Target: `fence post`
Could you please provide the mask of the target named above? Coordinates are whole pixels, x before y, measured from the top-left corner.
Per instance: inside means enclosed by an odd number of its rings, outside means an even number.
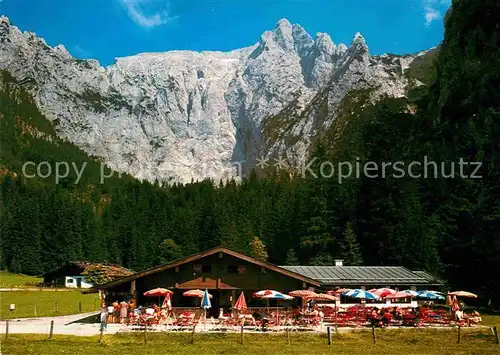
[[[5,335],[5,339],[7,339],[9,334],[9,320],[6,320],[6,326]]]
[[[492,330],[495,337],[496,343],[496,344],[500,344],[499,333],[498,335],[497,327],[495,326],[491,328],[493,329]]]
[[[194,344],[194,338],[195,328],[197,324],[195,324],[197,323],[193,324],[193,327],[191,335],[191,344]]]
[[[79,302],[79,311],[81,314],[82,310],[82,304],[80,300]]]
[[[329,325],[327,328],[328,341],[328,345],[331,345],[332,343],[332,339],[331,328]]]
[[[55,301],[55,313],[58,313],[59,312],[58,305],[58,301]]]
[[[54,322],[52,319],[50,326],[50,330],[48,340],[52,339],[54,326]]]
[[[243,344],[243,338],[244,326],[244,322],[241,326],[240,338],[240,342],[242,346]]]
[[[372,327],[372,332],[373,344],[376,344],[376,332],[374,324]]]
[[[102,343],[103,335],[104,328],[102,324],[101,323],[100,335],[99,339],[99,343]]]
[[[34,309],[34,316],[37,317],[37,306],[35,302]]]
[[[458,335],[457,344],[460,343],[461,337],[461,327],[462,326],[458,325]]]

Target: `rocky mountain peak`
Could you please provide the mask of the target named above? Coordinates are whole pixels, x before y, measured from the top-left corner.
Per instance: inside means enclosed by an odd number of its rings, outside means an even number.
[[[366,45],[366,43],[365,39],[360,32],[357,32],[354,36],[352,42],[353,45],[358,44],[362,45]]]
[[[315,46],[318,50],[319,51],[328,55],[333,55],[336,53],[337,47],[334,43],[329,35],[325,33],[320,33],[319,31],[316,35],[314,43]]]
[[[220,179],[249,168],[261,154],[269,131],[264,125],[268,118],[286,111],[285,121],[293,117],[287,110],[298,103],[306,108],[328,89],[329,122],[335,118],[335,106],[350,90],[369,85],[381,87],[380,91],[395,96],[404,94],[405,81],[399,62],[370,57],[364,38],[357,34],[349,49],[343,44],[335,45],[328,34],[318,33],[314,39],[299,25],[293,25],[286,19],[281,19],[273,30],[264,32],[257,44],[228,52],[173,51],[161,53],[147,53],[118,59],[114,64],[104,68],[96,60],[75,60],[62,45],[51,48],[33,33],[22,32],[5,17],[0,17],[0,70],[6,70],[19,81],[27,83],[40,109],[53,124],[60,138],[69,140],[93,156],[99,157],[116,171],[128,173],[140,179],[187,182],[207,178]],[[270,133],[288,142],[287,136],[278,135],[279,127],[286,126],[300,139],[315,135],[316,118],[302,116],[293,123],[277,122]],[[276,146],[282,154],[288,151],[278,140]]]

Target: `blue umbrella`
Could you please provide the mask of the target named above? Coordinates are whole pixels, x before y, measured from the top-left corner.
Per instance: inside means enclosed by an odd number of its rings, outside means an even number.
[[[205,309],[207,309],[211,308],[211,304],[210,299],[208,292],[208,290],[206,289],[201,303],[201,307]]]
[[[211,304],[209,294],[207,289],[206,288],[201,304],[201,306],[204,310],[205,308],[205,320],[203,323],[204,328],[205,328],[207,312],[206,310],[210,308],[211,308]]]
[[[425,290],[426,291],[419,291],[417,297],[427,299],[440,300],[444,300],[445,298],[445,297],[439,294],[435,293],[434,292]]]
[[[379,297],[372,293],[371,292],[359,289],[353,289],[342,293],[343,296],[356,298],[363,299],[375,300],[379,298]]]

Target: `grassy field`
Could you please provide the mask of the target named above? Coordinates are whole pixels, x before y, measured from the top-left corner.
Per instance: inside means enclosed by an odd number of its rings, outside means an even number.
[[[20,274],[16,274],[5,271],[0,271],[0,288],[8,288],[28,286],[34,286],[44,279]]]
[[[39,317],[64,315],[93,311],[99,309],[99,303],[98,296],[94,294],[83,295],[79,290],[73,291],[26,291],[0,292],[0,319],[21,318],[38,316]],[[14,312],[10,312],[9,307],[11,303],[15,304],[16,308]],[[81,312],[80,311],[80,301],[81,303]]]
[[[53,316],[65,315],[98,310],[99,303],[97,294],[84,295],[78,290],[70,291],[12,291],[0,292],[0,319]],[[6,271],[0,271],[0,288],[10,288],[33,287],[43,279],[40,278],[18,274],[10,273]],[[10,304],[15,304],[16,308],[14,312],[9,311]],[[81,312],[80,311],[80,302],[81,304]]]
[[[376,344],[373,344],[370,330],[348,333],[334,334],[331,346],[327,345],[327,335],[290,334],[289,343],[285,334],[244,334],[244,345],[239,344],[240,334],[194,334],[194,344],[189,343],[192,336],[188,333],[180,334],[147,334],[148,341],[145,346],[143,334],[121,334],[105,336],[102,345],[98,343],[98,337],[55,336],[49,342],[44,335],[11,335],[8,340],[2,340],[2,355],[28,354],[47,355],[61,354],[84,355],[105,355],[187,354],[228,354],[232,355],[245,354],[270,354],[275,355],[284,354],[288,355],[301,354],[414,354],[436,355],[449,354],[500,354],[500,346],[495,343],[490,329],[463,329],[461,342],[457,345],[457,329],[432,330],[428,329],[388,330],[378,329]]]

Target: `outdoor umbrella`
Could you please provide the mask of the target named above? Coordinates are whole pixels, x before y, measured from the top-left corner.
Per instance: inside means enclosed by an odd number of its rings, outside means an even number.
[[[204,295],[202,299],[201,306],[205,311],[205,319],[206,321],[206,317],[207,309],[211,308],[210,296],[207,290],[207,288],[204,293]],[[204,328],[206,323],[207,322],[204,322]]]
[[[351,291],[351,289],[347,288],[339,288],[341,289],[327,291],[326,293],[332,295],[338,295],[344,293],[348,291]]]
[[[338,298],[332,295],[326,294],[316,294],[316,295],[309,297],[305,298],[308,300],[323,301],[334,301],[338,300]]]
[[[419,294],[415,292],[415,294],[404,291],[399,291],[394,294],[386,296],[385,298],[388,299],[397,299],[408,298],[412,298]]]
[[[302,298],[308,298],[313,297],[317,295],[314,291],[308,290],[296,290],[288,293],[290,296]]]
[[[436,300],[444,300],[445,298],[445,297],[432,291],[424,290],[426,291],[419,291],[417,297],[420,298]]]
[[[342,293],[343,296],[356,298],[361,299],[366,299],[375,300],[379,298],[378,296],[368,291],[363,290],[359,289],[355,289]]]
[[[453,303],[452,294],[451,296],[448,292],[446,299],[446,306],[451,306]]]
[[[149,296],[158,297],[158,302],[162,296],[169,297],[172,293],[173,295],[173,291],[163,288],[156,288],[148,291],[144,292],[143,296]]]
[[[419,294],[417,293],[419,292],[415,291],[409,289],[405,289],[407,290],[400,291],[406,293],[413,296],[417,296]]]
[[[269,299],[286,300],[290,300],[294,299],[294,297],[282,293],[276,292],[275,293],[262,296],[259,298]]]
[[[370,292],[381,298],[383,298],[389,295],[395,294],[397,291],[393,289],[387,288],[381,288],[377,289],[372,289],[368,291]]]
[[[244,292],[242,291],[238,299],[234,305],[233,308],[234,309],[242,312],[246,311],[247,307],[246,300],[244,294]]]
[[[193,289],[195,290],[189,290],[183,293],[183,296],[192,297],[197,297],[202,298],[205,296],[205,292],[201,290],[197,289]],[[208,294],[210,299],[211,297],[212,299],[212,295],[210,294]]]
[[[262,298],[263,296],[267,296],[277,294],[280,292],[276,291],[267,289],[265,290],[258,291],[253,294],[254,297],[258,298]]]
[[[268,299],[283,300],[293,300],[293,297],[277,291],[273,291],[272,293],[265,292],[264,296],[260,296],[260,298]],[[278,325],[280,320],[278,310],[278,304],[276,304],[276,317]],[[256,292],[257,295],[260,292]],[[265,290],[268,291],[270,290]]]
[[[467,291],[456,291],[448,293],[453,296],[466,297],[475,298],[479,297],[475,294]]]
[[[195,290],[189,290],[183,293],[183,296],[192,297],[204,298],[205,294],[205,292],[201,290],[197,289],[193,289]],[[212,295],[210,294],[207,295],[209,296],[207,297],[212,298]]]
[[[164,301],[162,305],[162,308],[167,308],[165,309],[171,310],[172,308],[171,300],[171,296],[169,293],[167,296],[166,294]]]
[[[143,296],[159,296],[157,297],[166,296],[174,293],[173,292],[173,291],[163,288],[157,288],[144,292]]]
[[[453,295],[452,303],[451,308],[452,311],[455,312],[459,310],[460,310],[460,306],[458,301],[456,295]]]
[[[297,290],[289,292],[290,297],[291,296],[301,298],[302,300],[301,308],[305,309],[305,299],[313,297],[317,295],[314,291],[308,290]]]

